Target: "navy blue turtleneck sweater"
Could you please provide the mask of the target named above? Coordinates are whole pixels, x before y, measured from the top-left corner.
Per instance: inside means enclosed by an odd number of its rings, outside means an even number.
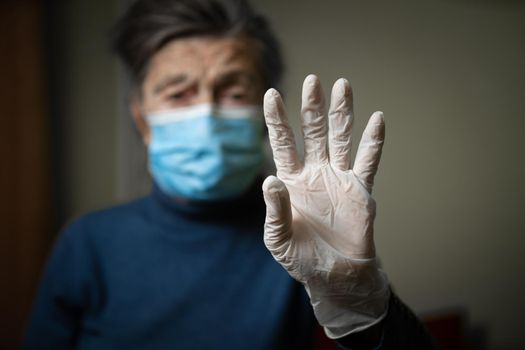
[[[243,197],[232,201],[206,204],[180,203],[155,189],[151,195],[128,204],[86,215],[73,222],[60,236],[50,257],[33,310],[25,345],[26,349],[213,349],[307,349],[311,347],[315,320],[304,288],[296,282],[277,264],[264,246],[262,236],[265,208],[258,185]]]
[[[312,349],[316,321],[304,288],[290,277],[265,248],[262,240],[265,210],[259,183],[246,194],[236,200],[211,203],[180,203],[155,188],[151,195],[128,204],[86,215],[73,222],[60,236],[49,259],[34,306],[25,342],[24,349],[230,349]],[[437,349],[432,339],[411,311],[393,293],[387,316],[383,322],[381,342],[375,349]],[[358,337],[351,342],[359,344]]]

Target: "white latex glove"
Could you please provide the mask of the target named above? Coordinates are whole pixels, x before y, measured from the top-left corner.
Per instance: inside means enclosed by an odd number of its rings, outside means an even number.
[[[381,321],[386,314],[390,292],[387,277],[377,266],[373,236],[373,223],[376,211],[376,205],[370,194],[380,158],[384,137],[384,118],[381,112],[374,113],[371,117],[361,139],[353,168],[350,170],[351,135],[353,119],[353,105],[351,88],[346,80],[340,79],[334,84],[328,118],[326,116],[323,93],[318,78],[312,74],[304,80],[302,99],[303,130],[305,153],[303,162],[297,155],[294,137],[285,115],[283,102],[278,92],[271,88],[264,96],[264,111],[278,176],[269,176],[262,185],[267,209],[264,236],[264,242],[276,260],[288,271],[290,275],[304,285],[309,295],[316,316],[329,338],[338,338],[367,328]]]

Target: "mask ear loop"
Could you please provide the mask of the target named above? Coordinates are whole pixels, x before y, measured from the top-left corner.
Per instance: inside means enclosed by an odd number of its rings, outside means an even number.
[[[151,130],[150,125],[147,119],[147,115],[144,110],[144,108],[140,100],[140,96],[135,94],[130,97],[130,112],[134,122],[135,130],[137,131],[143,142],[146,146],[150,143],[151,137]]]

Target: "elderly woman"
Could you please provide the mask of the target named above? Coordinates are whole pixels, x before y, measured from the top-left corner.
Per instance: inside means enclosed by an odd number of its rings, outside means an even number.
[[[27,349],[165,349],[306,349],[314,347],[317,321],[328,337],[344,349],[433,349],[433,343],[412,313],[392,294],[386,276],[377,266],[373,237],[375,202],[370,196],[384,138],[384,118],[380,111],[373,114],[365,130],[352,169],[350,157],[352,118],[352,93],[347,80],[339,79],[333,87],[330,108],[326,114],[320,83],[316,76],[308,76],[304,83],[302,112],[305,155],[299,158],[279,93],[271,87],[278,86],[283,70],[278,44],[265,19],[253,11],[246,1],[190,0],[140,0],[134,3],[115,26],[114,46],[134,81],[129,107],[149,153],[149,168],[155,185],[150,196],[120,206],[85,215],[67,227],[56,244],[40,288],[26,340]],[[260,176],[263,159],[262,142],[265,135],[263,107],[278,174],[263,181]]]

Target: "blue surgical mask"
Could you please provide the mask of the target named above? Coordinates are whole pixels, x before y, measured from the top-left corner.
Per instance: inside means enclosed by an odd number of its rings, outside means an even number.
[[[167,194],[197,200],[218,200],[234,198],[245,192],[259,174],[263,161],[263,121],[262,110],[260,106],[225,107],[205,104],[162,111],[147,115],[146,119],[150,127],[151,136],[148,148],[149,158],[149,169],[157,185]]]

